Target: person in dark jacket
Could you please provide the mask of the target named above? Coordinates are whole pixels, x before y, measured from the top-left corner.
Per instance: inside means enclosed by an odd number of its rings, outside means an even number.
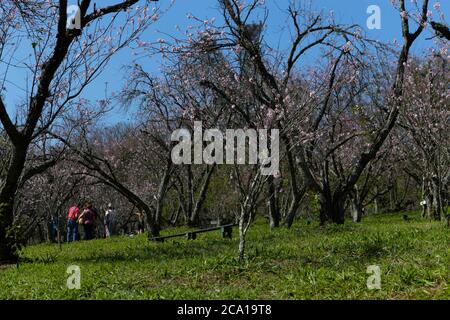
[[[89,240],[93,239],[94,233],[94,228],[96,217],[95,212],[94,214],[92,203],[87,203],[89,204],[86,204],[85,208],[81,214],[79,219],[79,223],[83,225],[84,233],[84,240]]]

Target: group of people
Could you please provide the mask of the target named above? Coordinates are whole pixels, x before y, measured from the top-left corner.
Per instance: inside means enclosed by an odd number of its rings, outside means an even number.
[[[83,230],[83,240],[90,240],[94,238],[95,230],[96,226],[98,225],[99,217],[98,211],[93,207],[92,203],[87,203],[82,211],[80,208],[81,204],[76,204],[69,208],[67,219],[67,243],[80,240],[80,226]],[[105,213],[103,224],[104,224],[106,238],[116,234],[117,217],[116,212],[112,204],[110,203]]]

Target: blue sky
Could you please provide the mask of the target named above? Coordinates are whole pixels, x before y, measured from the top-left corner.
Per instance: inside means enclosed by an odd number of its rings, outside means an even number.
[[[313,0],[314,8],[322,9],[326,12],[332,10],[338,22],[348,24],[358,24],[364,28],[368,37],[388,42],[401,38],[399,15],[388,0]],[[186,16],[190,13],[202,19],[216,18],[220,22],[220,12],[217,10],[218,6],[216,0],[176,0],[169,11],[164,15],[143,34],[141,40],[151,42],[158,38],[165,38],[164,34],[180,34],[176,29],[176,25],[183,29],[195,23]],[[126,49],[117,54],[111,61],[104,73],[83,92],[82,97],[93,100],[103,99],[105,83],[108,83],[108,91],[118,91],[123,87],[124,81],[122,66],[134,62],[130,50]],[[289,39],[289,32],[284,27],[287,21],[286,10],[290,0],[265,0],[269,10],[268,24],[265,40],[273,46],[282,48]],[[381,9],[381,30],[367,30],[366,21],[369,16],[366,12],[369,5],[378,5]],[[110,113],[105,121],[111,124],[120,121],[126,121],[131,118],[131,114],[118,109]],[[18,100],[18,94],[13,87],[9,87],[5,99],[9,112],[14,113],[14,105]],[[427,31],[414,46],[413,51],[419,54],[425,48],[433,43],[424,39],[431,35]],[[144,63],[147,71],[158,73],[159,67],[156,58],[146,60],[141,60],[140,63]],[[441,10],[445,13],[450,12],[450,0],[441,0]],[[25,79],[16,74],[11,80],[18,83],[24,88]],[[105,0],[96,2],[104,4],[115,3],[119,0]],[[159,0],[163,7],[171,0]],[[431,10],[433,11],[432,5],[438,0],[431,0]],[[0,70],[0,75],[4,71]]]

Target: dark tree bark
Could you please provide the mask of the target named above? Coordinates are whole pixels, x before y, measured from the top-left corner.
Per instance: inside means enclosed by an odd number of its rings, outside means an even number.
[[[292,225],[299,209],[301,200],[302,200],[306,192],[306,188],[304,186],[300,189],[297,179],[297,171],[295,163],[293,154],[292,145],[289,138],[283,135],[283,139],[285,143],[286,147],[286,152],[288,163],[288,167],[290,178],[290,189],[292,198],[287,212],[285,216],[285,220],[284,223],[285,227],[290,228]]]
[[[430,24],[435,31],[438,37],[444,38],[450,41],[450,32],[449,27],[443,24],[433,21],[432,20]]]
[[[321,193],[320,198],[320,219],[321,225],[324,225],[327,221],[331,221],[332,223],[339,224],[343,224],[345,220],[345,199],[343,195],[339,194],[331,194],[331,191],[326,193]]]
[[[360,196],[358,190],[355,190],[355,191],[351,198],[352,214],[353,221],[358,223],[361,222],[363,214],[364,214],[364,206],[360,198]]]
[[[277,192],[273,176],[269,176],[267,180],[267,189],[269,201],[269,219],[270,227],[271,229],[276,228],[278,228],[280,224],[280,209],[278,205],[277,196]]]
[[[171,176],[172,166],[172,162],[170,158],[168,158],[167,161],[166,167],[164,171],[163,177],[160,183],[160,185],[158,191],[156,203],[156,207],[155,220],[157,225],[161,225],[161,220],[164,202],[165,196],[167,192],[169,183]]]
[[[200,192],[196,202],[194,208],[191,212],[189,219],[188,225],[191,227],[198,227],[199,225],[199,216],[204,203],[206,199],[206,195],[209,188],[209,185],[217,164],[213,164],[211,167],[207,168],[205,175],[205,177],[201,186]],[[194,197],[192,195],[192,202]],[[193,195],[193,190],[192,193]]]
[[[14,217],[14,206],[15,196],[21,175],[24,169],[28,144],[21,144],[14,147],[12,156],[8,166],[7,175],[2,189],[0,193],[0,261],[17,261],[17,255],[15,251],[15,240],[14,233],[12,229]]]

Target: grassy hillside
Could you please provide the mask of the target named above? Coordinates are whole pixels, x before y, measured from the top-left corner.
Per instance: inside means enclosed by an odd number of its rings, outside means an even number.
[[[19,268],[11,267],[0,269],[0,299],[225,299],[450,299],[450,230],[441,223],[424,221],[413,213],[410,221],[403,221],[400,215],[373,216],[366,218],[360,225],[349,222],[342,226],[329,226],[322,228],[315,223],[298,222],[291,230],[282,229],[270,232],[265,221],[258,221],[249,232],[246,262],[239,263],[236,259],[238,230],[234,230],[232,241],[221,239],[218,231],[199,236],[197,240],[189,242],[183,238],[169,240],[165,243],[149,243],[144,236],[134,237],[120,237],[109,240],[97,240],[61,246],[61,251],[57,245],[47,244],[29,247],[23,251],[22,256],[34,262],[21,264]],[[382,273],[381,290],[368,290],[366,286],[367,276],[366,270],[368,265],[379,265]],[[79,265],[81,269],[81,290],[66,289],[66,268],[70,265]]]

